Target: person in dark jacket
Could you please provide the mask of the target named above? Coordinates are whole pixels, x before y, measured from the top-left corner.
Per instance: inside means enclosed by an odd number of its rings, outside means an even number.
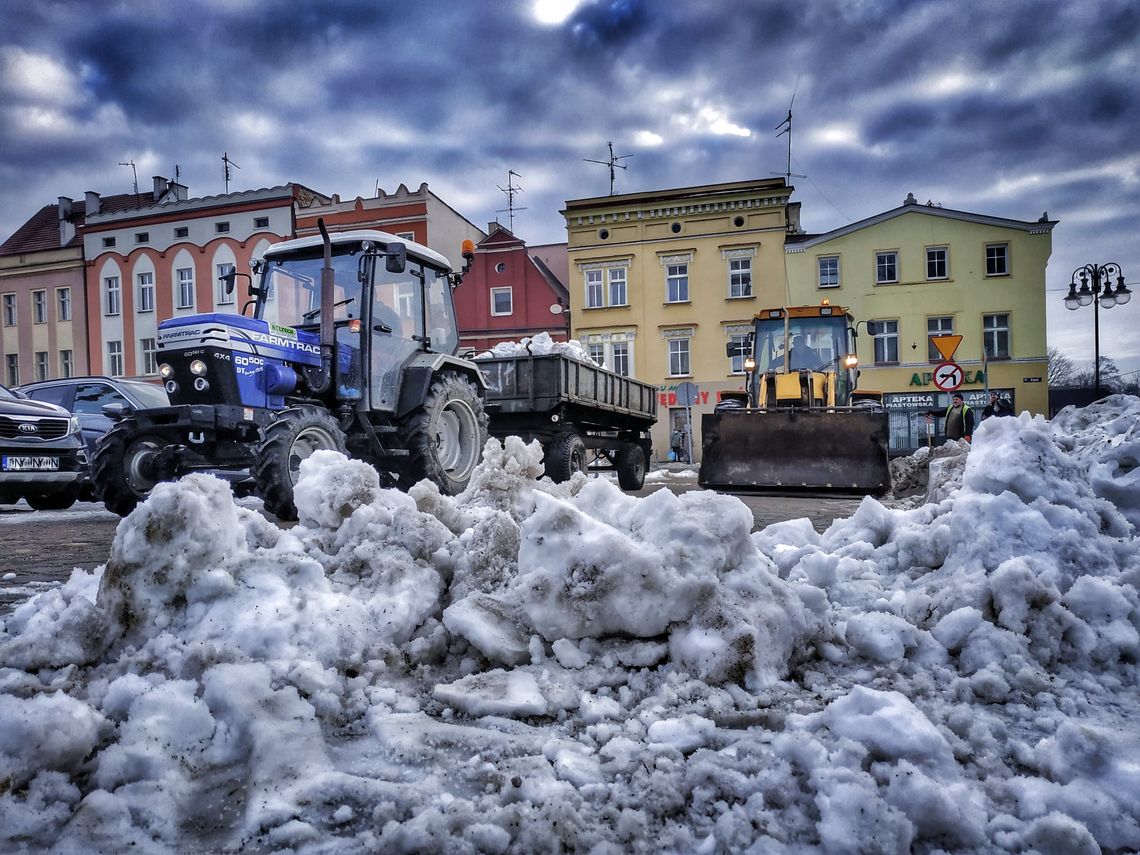
[[[951,404],[946,410],[944,431],[947,438],[956,440],[963,439],[971,441],[974,424],[974,412],[969,406],[964,404],[963,398],[960,393],[953,393]]]
[[[1011,404],[1008,399],[1001,397],[997,391],[991,391],[989,404],[982,411],[982,421],[992,416],[1009,416],[1013,415],[1013,409]]]

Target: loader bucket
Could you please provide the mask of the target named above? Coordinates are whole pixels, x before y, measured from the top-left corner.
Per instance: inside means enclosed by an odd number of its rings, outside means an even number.
[[[698,480],[701,487],[731,492],[807,493],[824,492],[881,495],[891,490],[887,448],[889,429],[886,411],[857,408],[730,410],[702,416],[703,446]]]

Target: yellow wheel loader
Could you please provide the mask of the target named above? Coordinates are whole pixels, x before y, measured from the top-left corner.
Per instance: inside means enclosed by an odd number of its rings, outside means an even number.
[[[731,492],[883,494],[891,490],[887,450],[889,427],[881,392],[857,390],[856,327],[845,307],[822,305],[772,308],[756,314],[745,346],[730,342],[726,355],[743,358],[747,389],[723,394],[713,413],[702,417],[702,458],[698,479],[701,487]]]

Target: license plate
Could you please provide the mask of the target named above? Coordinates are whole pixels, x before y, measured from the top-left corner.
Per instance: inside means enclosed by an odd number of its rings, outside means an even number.
[[[53,471],[59,469],[59,458],[46,456],[4,456],[2,465],[4,471],[44,471],[49,470]]]

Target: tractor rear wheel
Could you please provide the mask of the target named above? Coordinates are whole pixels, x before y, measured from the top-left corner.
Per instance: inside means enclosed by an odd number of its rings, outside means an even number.
[[[164,441],[157,436],[140,433],[133,419],[123,419],[113,426],[99,441],[93,458],[92,477],[95,494],[108,510],[121,516],[129,514],[149,493],[160,479],[147,459],[164,447]]]
[[[586,472],[588,467],[586,446],[581,436],[574,432],[564,432],[555,437],[545,448],[545,474],[557,483],[569,480],[575,472]]]
[[[265,430],[265,437],[259,448],[253,475],[266,510],[285,521],[297,521],[298,514],[294,499],[294,489],[299,477],[300,463],[318,450],[332,450],[346,453],[345,435],[336,419],[326,410],[312,406],[299,406],[282,411],[277,419]]]
[[[422,406],[402,422],[402,431],[410,459],[399,480],[399,486],[404,489],[425,478],[435,483],[443,494],[456,495],[465,489],[481,457],[487,438],[488,419],[476,387],[470,380],[453,372],[443,372],[433,381]]]

